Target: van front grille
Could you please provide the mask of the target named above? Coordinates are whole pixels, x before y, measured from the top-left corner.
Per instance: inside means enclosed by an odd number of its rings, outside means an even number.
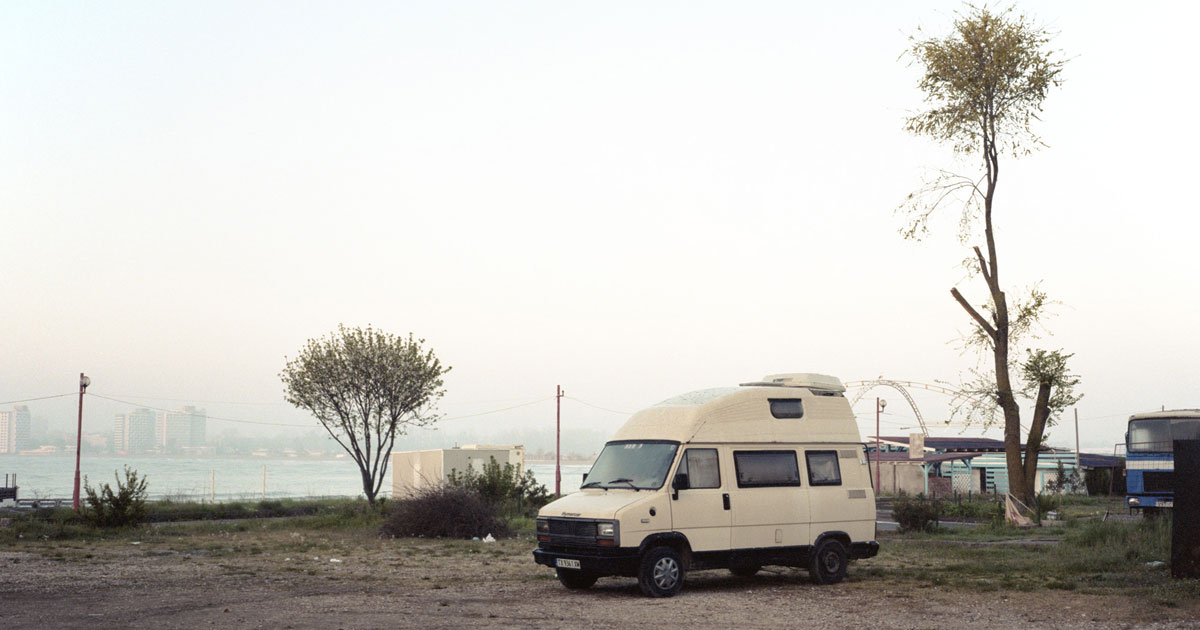
[[[549,532],[551,536],[587,537],[594,538],[597,534],[597,524],[593,521],[585,521],[566,519],[552,519],[547,519],[549,523]]]

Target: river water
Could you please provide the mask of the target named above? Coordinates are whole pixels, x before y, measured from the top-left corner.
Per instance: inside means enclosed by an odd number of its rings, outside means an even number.
[[[84,457],[81,462],[81,472],[95,488],[105,481],[115,488],[114,474],[128,465],[147,479],[147,491],[151,499],[204,500],[228,501],[267,498],[332,496],[362,496],[361,478],[356,464],[351,459],[251,458],[209,459],[174,457]],[[0,455],[0,480],[7,474],[16,474],[20,499],[47,498],[71,498],[73,488],[75,459],[69,456],[47,455]],[[565,494],[579,489],[582,474],[590,470],[590,465],[563,465],[562,490]],[[536,478],[552,492],[554,488],[554,464],[535,464],[529,466]],[[381,496],[391,496],[390,468],[381,490]]]

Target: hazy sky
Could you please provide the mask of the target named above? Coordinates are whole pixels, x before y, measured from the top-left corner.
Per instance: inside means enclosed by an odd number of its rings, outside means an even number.
[[[422,336],[452,368],[442,409],[450,418],[546,399],[560,383],[575,399],[626,413],[684,391],[751,380],[773,372],[814,371],[841,377],[953,382],[975,362],[953,343],[969,321],[947,292],[953,285],[979,297],[979,281],[965,278],[951,212],[923,245],[901,241],[894,209],[931,168],[974,169],[941,147],[903,131],[903,118],[921,105],[917,70],[899,58],[913,33],[947,34],[957,2],[590,2],[397,3],[4,3],[0,15],[0,402],[75,391],[79,371],[88,372],[96,394],[171,408],[192,401],[223,417],[316,425],[283,402],[278,371],[305,341],[345,323]],[[1104,449],[1121,440],[1127,414],[1161,407],[1200,407],[1195,178],[1197,145],[1194,28],[1200,10],[1192,3],[1040,2],[1024,6],[1059,35],[1054,43],[1070,60],[1037,128],[1050,147],[1029,158],[1004,161],[996,207],[1003,283],[1013,291],[1037,282],[1061,304],[1041,345],[1072,351],[1085,396],[1079,405],[1083,446]],[[446,421],[448,427],[553,426],[552,400],[504,412]],[[566,427],[615,428],[624,416],[565,400]],[[89,398],[84,429],[102,433],[126,406]],[[894,392],[885,392],[891,433],[906,433],[913,417]],[[74,400],[29,403],[37,416],[72,418]],[[945,419],[947,398],[917,394],[926,418]],[[873,392],[856,407],[865,428],[874,421]],[[1066,426],[1052,432],[1052,443],[1070,443]]]

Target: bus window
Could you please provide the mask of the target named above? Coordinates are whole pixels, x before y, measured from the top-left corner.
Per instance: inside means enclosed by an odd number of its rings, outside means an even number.
[[[1165,418],[1153,418],[1130,421],[1130,426],[1127,450],[1131,452],[1170,452],[1172,448],[1171,439],[1172,441],[1170,420]]]

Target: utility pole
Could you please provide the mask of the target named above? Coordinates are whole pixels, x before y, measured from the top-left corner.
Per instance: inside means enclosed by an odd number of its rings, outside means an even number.
[[[79,384],[78,421],[77,437],[76,460],[76,465],[74,477],[73,504],[73,509],[77,512],[80,508],[80,459],[81,445],[82,423],[82,407],[84,394],[86,389],[90,384],[90,379],[81,372]]]
[[[1075,458],[1076,474],[1083,475],[1080,471],[1080,457],[1079,434],[1078,413],[1078,409],[1074,408],[1074,415],[1075,431],[1076,451],[1075,449],[1076,456]]]
[[[561,399],[564,393],[560,385],[556,387],[556,455],[555,478],[555,496],[561,496]]]
[[[881,457],[880,442],[880,416],[883,408],[886,407],[886,401],[877,397],[876,402],[876,437],[875,476],[875,494],[878,495],[881,489],[880,482],[880,461]]]

